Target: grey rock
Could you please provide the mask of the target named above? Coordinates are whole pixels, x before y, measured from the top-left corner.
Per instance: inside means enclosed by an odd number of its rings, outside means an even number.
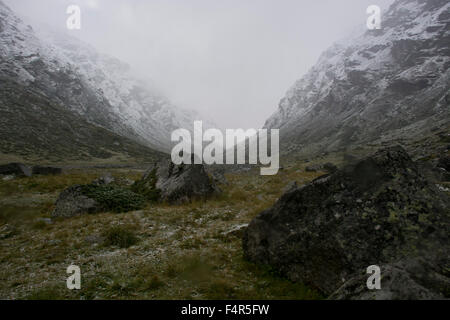
[[[22,176],[30,177],[32,174],[32,170],[30,167],[20,163],[9,163],[11,164],[0,165],[0,175],[9,175]]]
[[[64,190],[59,196],[56,202],[54,211],[52,213],[52,217],[62,217],[67,218],[89,213],[96,213],[101,211],[102,207],[97,201],[93,199],[88,197],[82,193],[82,186],[78,185],[74,185]]]
[[[309,184],[283,195],[273,207],[261,213],[250,223],[243,240],[244,257],[252,261],[271,266],[292,280],[309,284],[328,295],[337,290],[342,284],[342,279],[349,279],[356,273],[374,264],[387,264],[405,259],[422,257],[431,252],[442,257],[449,257],[450,247],[448,228],[450,224],[450,198],[422,176],[416,165],[401,147],[393,147],[382,150],[352,165],[347,166],[330,175],[320,177]],[[448,275],[441,275],[448,279]]]
[[[114,182],[115,180],[115,179],[110,173],[106,173],[106,174],[97,179],[95,179],[92,183],[92,184],[97,185],[108,185]]]
[[[208,175],[203,165],[187,164],[175,165],[169,160],[165,160],[157,164],[146,172],[141,180],[136,183],[151,191],[154,188],[160,191],[159,197],[161,201],[165,201],[169,203],[182,203],[189,202],[194,199],[204,199],[216,193],[220,192],[220,190]]]

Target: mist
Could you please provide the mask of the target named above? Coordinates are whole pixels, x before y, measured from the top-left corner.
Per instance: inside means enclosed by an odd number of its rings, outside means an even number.
[[[373,3],[385,9],[393,0],[380,0],[375,3],[371,0],[320,0],[316,1],[288,0],[279,1],[273,0],[149,0],[4,0],[10,7],[24,17],[48,24],[56,30],[68,33],[96,47],[99,51],[116,57],[129,64],[139,76],[148,78],[175,104],[181,107],[194,109],[212,120],[221,128],[261,128],[267,118],[276,111],[278,103],[290,86],[313,66],[322,52],[333,43],[358,28],[366,29],[366,8]],[[82,30],[66,30],[66,9],[71,3],[81,7]]]

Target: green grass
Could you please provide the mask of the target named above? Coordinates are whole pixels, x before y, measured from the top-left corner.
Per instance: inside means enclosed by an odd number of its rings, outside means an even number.
[[[117,246],[121,248],[128,248],[138,242],[138,239],[134,233],[133,227],[125,226],[115,226],[106,230],[103,234],[105,240],[104,244],[108,246]]]

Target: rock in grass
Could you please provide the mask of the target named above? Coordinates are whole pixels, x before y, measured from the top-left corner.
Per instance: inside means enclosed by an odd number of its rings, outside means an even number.
[[[189,202],[194,199],[204,199],[220,191],[208,175],[203,165],[185,164],[175,165],[170,161],[164,161],[159,163],[147,171],[141,180],[137,181],[132,187],[132,190],[144,195],[151,200],[156,200],[165,201],[169,203],[182,203]]]
[[[115,178],[109,173],[106,173],[106,174],[93,181],[92,180],[92,184],[97,185],[108,185],[115,182]]]
[[[448,295],[449,264],[444,268],[438,268],[437,258],[449,261],[450,245],[448,229],[450,225],[449,196],[440,191],[421,174],[416,165],[402,148],[394,147],[382,150],[367,158],[283,195],[273,207],[263,212],[251,222],[244,236],[243,247],[246,258],[257,263],[271,266],[292,280],[305,283],[319,289],[326,295],[331,294],[346,282],[362,272],[369,266],[390,264],[407,259],[422,258],[429,261],[440,276],[439,285],[429,285],[426,281],[419,283],[436,295]],[[443,292],[436,292],[438,287],[448,288]]]
[[[32,170],[30,167],[20,163],[12,163],[8,164],[0,165],[0,175],[10,175],[19,176],[24,177],[22,176],[30,177],[32,174]]]
[[[68,188],[60,194],[56,202],[54,211],[52,213],[52,217],[69,217],[78,216],[84,214],[89,214],[109,211],[118,213],[132,211],[140,209],[144,206],[145,202],[144,197],[129,190],[118,186],[110,185],[97,185],[91,184],[89,185],[75,185]]]

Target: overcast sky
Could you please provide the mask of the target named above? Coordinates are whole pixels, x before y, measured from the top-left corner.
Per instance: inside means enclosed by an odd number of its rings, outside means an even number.
[[[212,119],[222,128],[259,128],[270,115],[276,111],[279,101],[294,82],[307,72],[317,60],[323,50],[356,28],[365,28],[367,19],[366,8],[373,3],[385,9],[393,0],[183,0],[3,0],[12,8],[21,14],[46,23],[57,29],[66,30],[66,7],[71,4],[80,5],[82,12],[82,29],[71,34],[93,45],[100,51],[114,56],[128,63],[139,73],[149,78],[177,105],[198,110]]]

